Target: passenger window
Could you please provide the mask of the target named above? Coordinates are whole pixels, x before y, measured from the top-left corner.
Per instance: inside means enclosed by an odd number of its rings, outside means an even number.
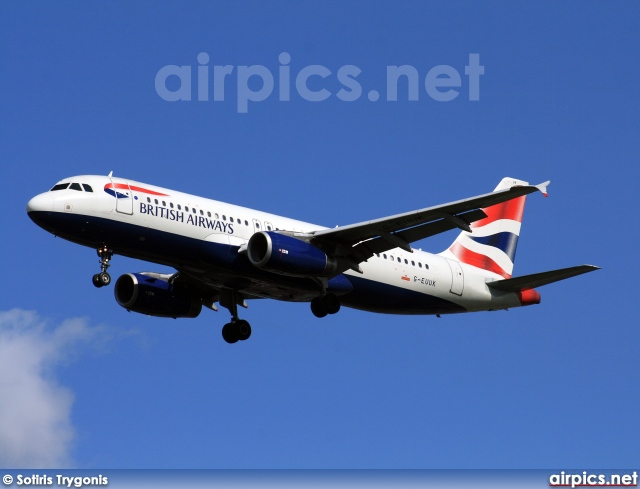
[[[164,201],[162,201],[162,206],[165,207],[166,207],[166,202]]]
[[[405,264],[408,264],[408,260],[406,259],[404,259]]]
[[[219,220],[219,216],[216,212],[215,215],[214,213],[215,219]]]
[[[154,199],[154,203],[157,205],[158,204],[158,200],[156,199]]]
[[[171,201],[170,204],[169,203],[171,209],[175,208],[174,207],[174,205]]]
[[[226,221],[226,216],[224,215],[222,215],[223,220]]]
[[[55,191],[67,189],[69,185],[69,183],[61,183],[63,184],[58,184],[53,187],[50,191]]]
[[[198,211],[194,208],[192,208],[192,211],[195,215],[197,212]]]
[[[418,262],[419,269],[420,268],[422,268],[422,266],[421,262]]]
[[[229,219],[232,224],[234,221],[233,217],[230,217]]]
[[[202,215],[203,217],[204,214],[203,210],[200,210],[200,215]]]
[[[181,206],[182,205],[178,204],[177,205],[178,210],[181,210]]]
[[[83,183],[82,185],[85,191],[88,192],[93,192],[92,188],[89,184],[85,184]]]
[[[272,229],[270,225],[267,225],[267,228],[270,232]]]
[[[207,212],[207,216],[210,217],[211,217],[211,214],[208,210]]]
[[[425,264],[425,268],[428,269],[429,269],[429,265],[427,264]]]
[[[411,262],[412,266],[415,266],[415,262],[413,261]]]
[[[386,259],[387,259],[387,255],[385,254],[383,254],[383,258]]]
[[[248,221],[246,220],[244,221],[245,225],[245,226],[249,226]]]
[[[185,206],[185,211],[188,212],[189,212],[189,210],[188,206]]]
[[[147,202],[150,203],[151,203],[151,201],[150,197],[147,197]]]
[[[69,189],[72,189],[78,191],[82,191],[82,188],[81,188],[79,183],[71,183],[71,186],[70,184]]]
[[[397,259],[398,263],[401,263],[401,259],[399,256]]]

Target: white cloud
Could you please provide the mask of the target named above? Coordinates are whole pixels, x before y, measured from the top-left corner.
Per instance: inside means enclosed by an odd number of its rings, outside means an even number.
[[[13,310],[0,312],[0,466],[6,467],[51,468],[69,467],[72,463],[70,453],[75,434],[71,419],[71,410],[74,400],[74,392],[58,383],[55,377],[55,369],[63,362],[69,361],[69,356],[79,342],[86,342],[102,335],[102,328],[90,327],[85,319],[70,319],[53,328],[48,327],[35,311]]]

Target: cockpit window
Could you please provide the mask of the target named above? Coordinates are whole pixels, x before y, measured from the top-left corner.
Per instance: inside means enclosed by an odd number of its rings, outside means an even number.
[[[69,185],[69,183],[62,183],[55,185],[52,189],[51,187],[51,191],[55,191],[62,190],[66,189]]]
[[[77,190],[78,191],[82,191],[82,188],[81,188],[79,183],[71,183],[71,186],[70,184],[69,189]]]
[[[86,192],[93,192],[93,191],[92,187],[88,184],[83,183],[82,186]]]

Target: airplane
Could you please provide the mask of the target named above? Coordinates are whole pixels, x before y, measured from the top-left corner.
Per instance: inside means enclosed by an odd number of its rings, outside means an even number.
[[[238,317],[238,306],[247,307],[247,300],[265,298],[291,302],[309,302],[313,316],[322,317],[339,312],[341,306],[379,313],[414,315],[428,315],[501,310],[540,303],[540,295],[534,288],[600,269],[588,264],[517,277],[512,276],[516,249],[527,195],[538,191],[547,196],[548,181],[535,186],[513,178],[503,178],[493,192],[436,206],[349,225],[329,228],[114,176],[112,171],[108,176],[85,175],[62,179],[48,191],[33,197],[27,204],[28,215],[36,224],[57,237],[97,250],[101,270],[91,278],[96,287],[108,286],[112,279],[107,271],[114,253],[174,268],[176,273],[141,272],[121,274],[114,286],[115,300],[125,309],[150,316],[194,319],[204,307],[218,311],[216,303],[230,311],[231,320],[222,327],[222,337],[228,344],[246,340],[251,336],[251,325]],[[455,228],[461,231],[448,249],[436,255],[411,248],[411,243]]]

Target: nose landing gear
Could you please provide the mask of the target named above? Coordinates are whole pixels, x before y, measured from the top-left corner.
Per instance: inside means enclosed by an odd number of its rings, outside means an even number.
[[[114,253],[105,245],[97,249],[97,253],[100,258],[101,272],[97,274],[93,275],[92,280],[94,286],[98,288],[109,285],[111,282],[111,278],[107,270],[110,265],[110,261]]]

